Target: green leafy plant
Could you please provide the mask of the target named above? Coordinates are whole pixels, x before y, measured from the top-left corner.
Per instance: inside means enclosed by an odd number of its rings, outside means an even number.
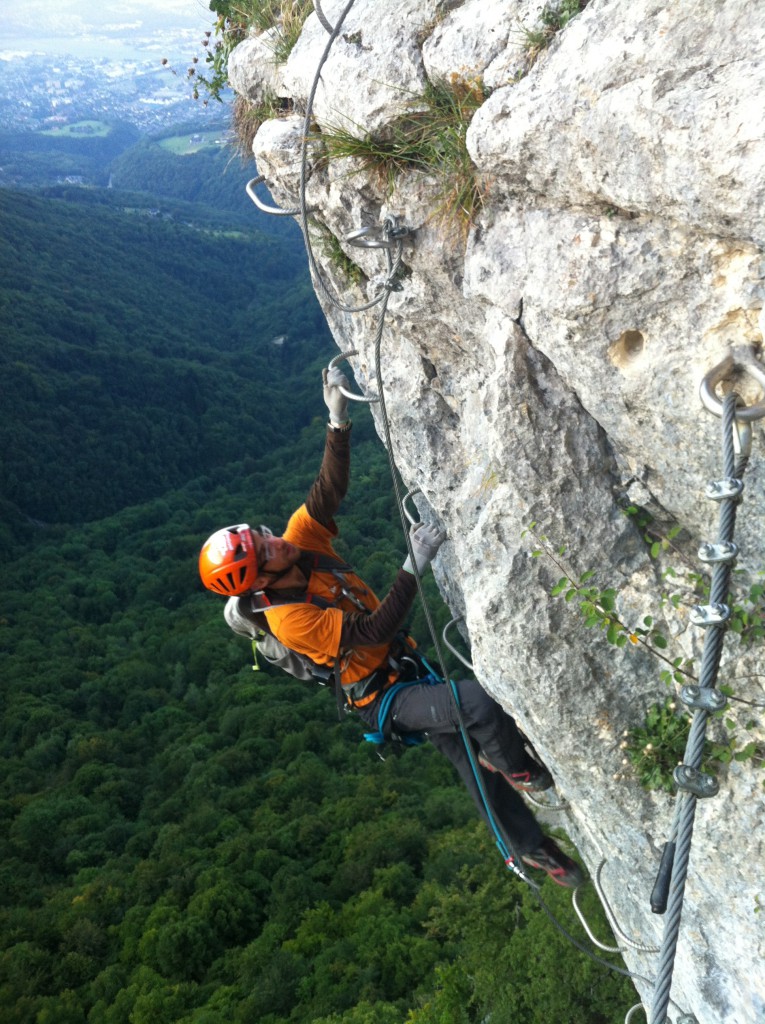
[[[524,39],[524,47],[526,51],[530,66],[549,45],[554,36],[564,28],[578,14],[586,7],[589,0],[561,0],[561,2],[553,2],[545,4],[540,13],[538,24],[533,28],[521,26]]]
[[[533,522],[523,533],[533,536],[538,545],[532,552],[533,557],[546,556],[563,574],[551,589],[551,594],[577,606],[587,628],[602,629],[608,642],[619,648],[640,645],[664,663],[659,677],[668,686],[697,681],[692,659],[669,656],[667,638],[656,627],[652,616],[644,616],[641,626],[627,626],[616,611],[617,591],[613,588],[602,589],[593,583],[594,571],[589,570],[576,577],[564,565],[565,546],[554,547]],[[673,790],[672,770],[682,759],[691,718],[688,712],[678,712],[676,702],[670,697],[662,704],[656,703],[650,708],[642,725],[626,731],[621,745],[625,765],[631,764],[637,772],[641,785],[648,789]],[[741,736],[757,727],[757,721],[749,720],[741,727],[730,713],[713,738],[705,742],[705,759],[709,764],[719,767],[735,760],[761,766],[765,763],[765,751],[759,742]],[[763,636],[763,587],[755,583],[749,589],[744,603],[735,604],[731,624],[736,620],[738,633],[747,632],[751,641]],[[686,573],[690,586],[696,593],[708,591],[708,584],[700,574]],[[730,686],[722,685],[718,688],[731,700],[754,707],[763,705],[735,696]],[[664,552],[670,548],[673,539],[657,536]],[[652,545],[658,541],[654,533],[649,541]],[[719,719],[724,711],[713,716]]]
[[[420,100],[420,109],[409,112],[377,132],[365,132],[360,126],[347,123],[325,127],[316,137],[322,141],[329,159],[353,158],[359,162],[360,168],[373,174],[389,195],[399,175],[416,172],[435,176],[438,182],[435,218],[445,226],[458,228],[460,235],[464,233],[483,205],[484,190],[468,152],[466,142],[467,129],[475,112],[484,101],[486,95],[481,80],[466,81],[454,75],[450,81],[430,82]]]
[[[676,702],[668,699],[662,703],[655,703],[649,708],[641,725],[627,731],[620,745],[624,753],[624,765],[632,765],[642,786],[649,790],[659,789],[672,792],[675,788],[672,773],[676,765],[682,762],[691,723],[691,716],[685,711],[678,712]]]
[[[624,765],[632,764],[643,788],[671,791],[675,788],[672,774],[675,766],[683,761],[692,717],[686,709],[679,710],[676,700],[669,698],[662,703],[655,703],[649,708],[641,725],[626,731],[620,746],[624,753]],[[710,768],[717,769],[732,762],[750,762],[757,767],[763,767],[765,752],[757,741],[742,739],[736,719],[728,714],[716,736],[706,739],[704,747],[704,764]],[[749,720],[741,727],[746,734],[758,725],[754,720]],[[719,712],[712,717],[720,719],[726,712]]]
[[[639,626],[626,624],[616,610],[617,591],[610,587],[603,589],[593,583],[594,570],[588,570],[575,578],[562,561],[566,551],[565,546],[554,547],[547,536],[536,531],[536,523],[532,523],[522,533],[532,535],[539,546],[532,551],[532,557],[546,556],[563,574],[551,590],[551,597],[562,596],[566,603],[575,603],[583,617],[585,628],[598,628],[604,632],[608,642],[619,648],[641,645],[665,663],[670,676],[677,675],[692,680],[696,678],[690,670],[691,661],[684,659],[670,659],[664,652],[668,645],[666,637],[656,626],[652,616],[645,616]]]
[[[682,604],[692,605],[710,596],[710,578],[708,573],[699,573],[676,542],[683,529],[677,524],[665,530],[658,525],[648,511],[631,504],[623,512],[632,518],[643,532],[643,538],[648,546],[651,557],[655,559],[670,551],[682,562],[680,570],[670,565],[663,571],[664,579],[683,589],[662,595],[662,603],[678,608]],[[746,644],[765,638],[765,586],[761,581],[765,574],[761,571],[756,574],[756,582],[746,582],[746,592],[742,595],[729,593],[727,602],[732,611],[728,627]],[[735,571],[735,575],[741,577],[745,575],[742,571]]]
[[[353,284],[360,285],[366,280],[366,276],[360,266],[351,259],[343,249],[339,239],[327,228],[322,225],[315,225],[318,245],[325,259]]]
[[[222,94],[228,86],[228,61],[231,53],[251,32],[260,33],[273,30],[268,38],[275,65],[284,63],[293,49],[308,15],[313,9],[313,0],[211,0],[209,8],[217,17],[212,30],[205,33],[202,43],[206,71],[198,70],[199,56],[193,56],[186,73],[192,81],[194,100],[202,97],[205,105],[212,99],[222,103]]]

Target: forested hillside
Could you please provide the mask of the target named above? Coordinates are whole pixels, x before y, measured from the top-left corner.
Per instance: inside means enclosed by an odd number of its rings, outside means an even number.
[[[219,599],[201,589],[195,568],[199,545],[215,526],[248,519],[279,530],[314,478],[324,440],[320,369],[334,353],[296,247],[277,238],[212,232],[99,201],[2,192],[3,432],[4,565],[0,631],[0,666],[3,682],[0,803],[0,1019],[7,1024],[475,1024],[491,1016],[492,1024],[617,1024],[635,998],[630,986],[574,951],[506,869],[446,762],[426,747],[378,758],[353,719],[337,722],[333,698],[321,688],[253,671],[247,644],[224,626]],[[404,555],[385,457],[365,409],[355,413],[353,483],[342,518],[341,549],[378,590],[389,584]],[[581,936],[567,894],[546,883],[545,896],[568,927]],[[590,889],[583,901],[596,930],[607,935]]]
[[[92,520],[164,492],[257,446],[280,442],[311,420],[304,387],[306,365],[331,349],[329,335],[302,268],[298,239],[287,245],[261,234],[189,229],[184,223],[151,216],[137,204],[132,217],[95,200],[105,194],[69,189],[69,201],[45,199],[30,193],[0,191],[0,260],[4,269],[0,289],[5,341],[0,356],[0,399],[4,412],[0,433],[3,454],[0,483],[3,495],[23,515],[48,523]],[[252,436],[253,416],[257,416],[257,436]]]

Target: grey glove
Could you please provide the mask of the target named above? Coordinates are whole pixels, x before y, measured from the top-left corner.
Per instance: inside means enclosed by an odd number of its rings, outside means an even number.
[[[446,538],[446,534],[434,525],[420,522],[412,525],[409,534],[418,575],[422,575],[435,556],[439,548]],[[414,574],[411,557],[409,555],[403,565],[403,570]]]
[[[348,388],[348,380],[339,368],[334,367],[323,370],[323,397],[329,411],[330,424],[335,427],[344,425],[348,420],[347,410],[348,406],[348,399],[340,392],[340,387]]]

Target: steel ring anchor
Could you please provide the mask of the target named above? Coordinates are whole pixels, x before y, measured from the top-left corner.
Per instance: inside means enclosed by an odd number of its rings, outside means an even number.
[[[302,212],[300,208],[288,209],[283,209],[265,204],[257,195],[255,191],[256,186],[265,182],[265,175],[259,175],[247,182],[245,187],[247,194],[260,211],[275,216],[298,216]],[[306,209],[306,213],[313,213],[317,208],[311,207]]]
[[[370,403],[379,402],[379,396],[366,396],[354,393],[340,385],[339,391],[350,400],[359,402]],[[357,350],[353,349],[332,358],[328,366],[328,370],[335,368],[343,361],[357,354]]]
[[[763,392],[765,392],[765,370],[758,364],[754,362],[737,362],[729,354],[724,360],[706,374],[699,387],[699,394],[704,407],[718,417],[723,417],[723,405],[715,393],[716,386],[724,380],[730,377],[734,370],[739,370],[745,372],[758,383]],[[760,402],[749,406],[742,406],[736,409],[736,420],[742,423],[750,423],[759,419],[765,417],[765,402]]]

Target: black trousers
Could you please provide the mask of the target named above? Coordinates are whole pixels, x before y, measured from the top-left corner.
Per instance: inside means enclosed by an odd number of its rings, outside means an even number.
[[[461,712],[476,760],[476,765],[495,821],[512,847],[521,855],[539,847],[543,834],[534,816],[520,795],[499,774],[487,771],[477,764],[477,753],[480,749],[495,768],[509,772],[523,770],[530,760],[514,720],[473,679],[456,682]],[[434,746],[452,762],[487,825],[489,817],[479,790],[459,726],[456,708],[448,685],[423,683],[405,687],[394,698],[389,712],[393,729],[398,732],[425,732]],[[376,705],[358,710],[365,721],[377,729]]]

